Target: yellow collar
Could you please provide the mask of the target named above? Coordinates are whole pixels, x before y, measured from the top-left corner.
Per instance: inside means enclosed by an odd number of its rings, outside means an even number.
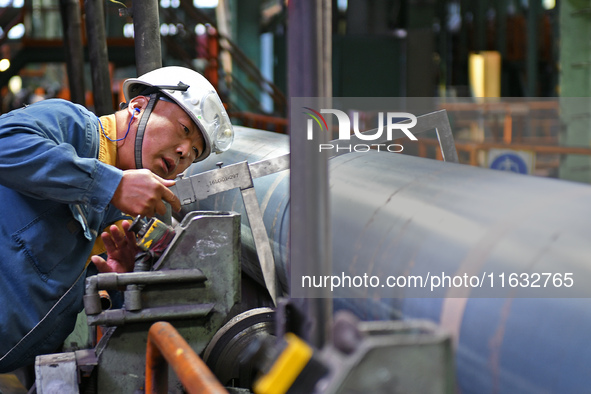
[[[113,140],[117,139],[115,115],[104,116],[99,118],[99,124],[100,142],[98,159],[103,163],[114,166],[116,165],[117,151],[117,143],[109,140],[106,136]],[[86,263],[86,267],[89,264],[93,255],[99,255],[106,252],[106,248],[100,235],[96,240],[90,255]],[[116,223],[122,232],[121,221]],[[104,231],[110,231],[108,226]]]
[[[115,114],[104,116],[99,118],[100,138],[100,142],[98,160],[104,163],[115,166],[117,157],[117,143],[106,138],[107,135],[111,140],[117,140]]]

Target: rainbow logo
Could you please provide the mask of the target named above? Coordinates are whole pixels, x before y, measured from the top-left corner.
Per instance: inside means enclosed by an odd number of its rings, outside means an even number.
[[[302,107],[305,109],[310,111],[312,112],[302,112],[307,115],[308,115],[315,120],[322,130],[323,128],[322,124],[324,124],[324,130],[328,130],[327,122],[326,121],[322,115],[317,111],[311,108],[307,107]]]

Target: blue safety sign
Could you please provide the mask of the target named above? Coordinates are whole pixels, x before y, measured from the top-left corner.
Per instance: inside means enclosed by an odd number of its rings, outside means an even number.
[[[521,151],[499,150],[492,150],[489,153],[489,168],[497,170],[513,172],[523,174],[528,174],[532,172],[534,157],[533,152]]]

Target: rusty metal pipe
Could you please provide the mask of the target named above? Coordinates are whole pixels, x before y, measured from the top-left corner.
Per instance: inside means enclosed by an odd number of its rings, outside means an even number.
[[[220,383],[207,366],[169,322],[156,322],[151,327],[148,333],[146,356],[145,389],[146,394],[168,393],[168,372],[167,363],[170,364],[188,393],[212,394],[217,393],[227,393],[226,389]]]

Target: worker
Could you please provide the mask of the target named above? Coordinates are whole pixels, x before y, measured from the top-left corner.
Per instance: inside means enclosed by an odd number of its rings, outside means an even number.
[[[137,246],[128,222],[116,227],[112,223],[126,217],[164,215],[167,211],[166,202],[175,210],[180,210],[180,201],[168,188],[174,184],[174,179],[193,163],[204,159],[212,153],[227,150],[233,141],[233,129],[220,99],[212,85],[199,73],[183,67],[163,67],[124,82],[123,87],[126,102],[113,114],[99,118],[82,106],[60,99],[45,100],[0,116],[0,201],[2,205],[0,222],[0,372],[8,372],[33,363],[37,355],[57,352],[74,327],[78,313],[82,310],[85,278],[94,264],[99,272],[124,272],[132,270]],[[98,255],[105,251],[107,260]]]

